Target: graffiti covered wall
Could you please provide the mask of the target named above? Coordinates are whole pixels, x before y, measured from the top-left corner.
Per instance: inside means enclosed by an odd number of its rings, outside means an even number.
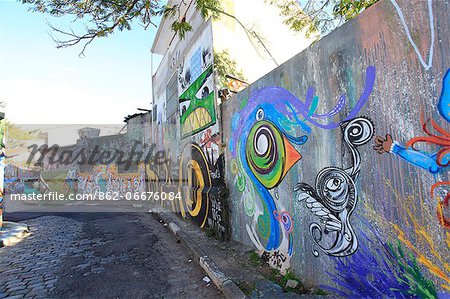
[[[224,159],[221,149],[221,140],[217,107],[217,93],[215,87],[212,30],[211,19],[205,22],[201,18],[201,25],[196,26],[194,31],[185,39],[172,43],[157,72],[153,78],[155,104],[154,111],[164,111],[165,115],[157,113],[156,117],[153,121],[154,143],[167,154],[166,164],[146,165],[146,172],[148,176],[148,190],[159,192],[175,191],[180,194],[180,200],[171,201],[160,201],[160,204],[166,206],[184,218],[193,222],[202,228],[211,228],[220,239],[229,239],[229,227],[227,219],[227,209],[225,205],[226,191],[224,179]],[[195,24],[197,11],[192,16]]]
[[[383,0],[262,78],[227,102],[222,103],[224,138],[228,142],[225,152],[226,178],[230,193],[232,237],[236,240],[254,246],[265,260],[283,273],[292,269],[310,284],[320,284],[345,296],[366,297],[378,294],[382,297],[431,297],[450,292],[450,246],[448,168],[450,159],[449,138],[450,75],[446,75],[450,65],[450,1],[405,1]]]
[[[6,127],[4,119],[4,113],[0,113],[1,114],[0,119],[0,230],[2,229],[3,221],[3,214],[4,207],[3,205],[5,191],[4,193],[5,168],[5,156],[6,156],[4,152],[6,136]]]

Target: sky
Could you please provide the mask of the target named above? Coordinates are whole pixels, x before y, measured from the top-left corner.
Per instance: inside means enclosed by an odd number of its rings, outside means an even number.
[[[59,28],[66,29],[70,27],[74,29],[82,29],[79,23],[72,23],[72,18],[53,18],[43,14],[29,11],[29,6],[14,0],[0,0],[0,101],[7,101],[6,118],[16,124],[121,124],[125,116],[139,112],[136,108],[150,109],[151,99],[151,46],[157,29],[151,26],[145,31],[137,22],[131,31],[118,32],[105,38],[94,40],[87,48],[84,58],[80,58],[81,47],[58,49],[50,34],[51,30],[46,21]],[[153,61],[154,71],[161,58],[154,54]]]

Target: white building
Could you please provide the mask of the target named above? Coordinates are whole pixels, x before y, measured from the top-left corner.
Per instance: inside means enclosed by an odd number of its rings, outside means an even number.
[[[222,10],[236,18],[222,14],[217,21],[210,18],[204,20],[195,8],[195,0],[183,1],[178,19],[184,18],[192,27],[192,31],[188,32],[183,40],[170,29],[175,18],[163,18],[161,22],[151,50],[153,54],[165,55],[152,79],[153,87],[153,124],[172,125],[170,130],[153,129],[155,143],[166,143],[171,140],[180,148],[179,140],[189,140],[200,144],[206,139],[219,133],[218,115],[218,75],[215,70],[214,59],[225,56],[233,61],[235,68],[241,75],[230,73],[231,77],[238,77],[247,83],[251,83],[290,58],[308,46],[312,40],[305,38],[304,34],[292,31],[284,24],[279,9],[263,0],[228,0],[220,1]],[[179,4],[177,0],[170,0],[168,5]]]

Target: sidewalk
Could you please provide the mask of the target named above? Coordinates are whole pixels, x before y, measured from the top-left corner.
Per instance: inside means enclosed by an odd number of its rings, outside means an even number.
[[[254,250],[240,243],[233,241],[220,242],[212,236],[208,236],[209,230],[202,230],[197,226],[187,221],[185,221],[172,212],[167,212],[159,208],[153,208],[149,212],[172,231],[183,244],[192,252],[196,260],[220,290],[224,293],[227,298],[322,298],[322,295],[313,295],[319,292],[314,289],[309,290],[304,287],[299,279],[294,277],[282,277],[277,271],[272,269],[258,257]],[[285,292],[289,284],[293,284],[296,292]]]

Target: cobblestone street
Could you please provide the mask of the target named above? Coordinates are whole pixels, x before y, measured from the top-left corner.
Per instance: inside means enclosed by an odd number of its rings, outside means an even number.
[[[214,298],[223,296],[212,283],[203,281],[204,273],[186,252],[186,250],[164,226],[148,214],[118,213],[69,213],[56,216],[46,216],[28,220],[21,220],[30,226],[31,234],[19,243],[12,246],[0,248],[0,298],[79,298],[94,297],[103,298],[107,297],[122,298],[159,298],[164,297],[173,298],[200,297]]]

